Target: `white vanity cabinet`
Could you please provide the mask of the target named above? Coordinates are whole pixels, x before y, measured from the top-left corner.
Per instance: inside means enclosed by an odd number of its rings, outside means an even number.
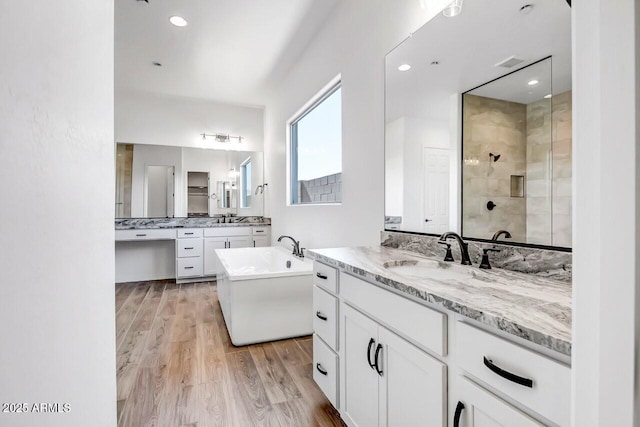
[[[266,247],[270,246],[270,227],[266,227],[252,227],[252,239],[253,247]]]
[[[203,243],[202,239],[203,233],[202,229],[191,228],[193,229],[178,229],[176,241],[176,277],[177,281],[193,278],[202,277],[203,273],[203,261],[202,257],[203,249]]]
[[[340,320],[343,338],[340,355],[343,375],[341,381],[342,417],[349,426],[441,426],[446,424],[446,365],[416,347],[351,306],[343,302],[341,306],[341,316]]]
[[[565,359],[548,350],[477,323],[459,314],[435,308],[317,261],[314,265],[314,379],[349,426],[390,426],[500,427],[570,426],[571,369]]]
[[[570,426],[571,367],[531,350],[463,322],[458,322],[455,326],[456,346],[456,363],[466,376],[481,384],[514,401],[514,403],[528,409],[560,426]]]
[[[451,426],[454,427],[543,427],[544,425],[513,407],[491,393],[476,385],[462,376],[456,385],[456,398],[452,404],[455,409]]]

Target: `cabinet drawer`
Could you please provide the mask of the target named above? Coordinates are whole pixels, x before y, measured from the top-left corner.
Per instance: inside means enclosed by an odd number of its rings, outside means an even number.
[[[315,285],[313,288],[313,311],[314,315],[313,319],[314,333],[318,336],[334,350],[338,351],[338,335],[337,331],[338,319],[337,313],[338,309],[338,299]]]
[[[423,348],[442,356],[446,354],[447,344],[446,340],[447,316],[444,314],[357,278],[341,272],[340,277],[341,296],[352,305],[359,308],[398,333],[410,339]]]
[[[197,238],[202,237],[202,229],[178,229],[177,232],[177,237],[180,238]]]
[[[141,229],[137,230],[115,230],[115,241],[126,241],[149,240],[172,240],[176,238],[176,233],[175,229]]]
[[[266,236],[270,231],[270,227],[252,227],[252,234],[255,236]]]
[[[336,409],[339,409],[337,394],[338,376],[338,357],[318,336],[314,334],[313,339],[313,376],[314,380],[330,402]]]
[[[313,283],[318,286],[323,288],[335,294],[339,293],[338,292],[338,287],[337,280],[338,274],[336,269],[323,264],[316,261],[314,264]]]
[[[469,374],[550,420],[562,426],[570,426],[570,408],[571,374],[569,367],[535,352],[459,321],[456,325],[456,351],[458,365]]]
[[[249,236],[251,233],[251,227],[246,226],[240,227],[237,226],[233,227],[222,227],[208,228],[204,229],[204,237],[215,237],[238,236]]]
[[[202,257],[194,257],[192,258],[179,258],[177,261],[177,277],[180,278],[191,277],[195,277],[202,276],[203,272],[203,262]]]
[[[176,244],[177,248],[177,255],[179,258],[190,257],[198,257],[202,256],[203,244],[202,239],[178,239]]]

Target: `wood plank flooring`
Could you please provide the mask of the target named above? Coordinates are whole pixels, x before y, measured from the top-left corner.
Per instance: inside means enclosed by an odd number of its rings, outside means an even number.
[[[338,414],[312,379],[312,338],[306,337],[240,347],[231,344],[218,301],[215,282],[178,285],[171,281],[116,284],[116,316],[118,425],[122,427],[165,426],[175,427],[244,426],[345,426]]]

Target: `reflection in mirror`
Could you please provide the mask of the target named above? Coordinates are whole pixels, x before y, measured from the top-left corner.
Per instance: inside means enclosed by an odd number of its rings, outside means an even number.
[[[145,192],[145,216],[153,218],[174,217],[174,170],[173,166],[147,166],[145,176],[146,189]]]
[[[255,152],[160,146],[144,144],[119,144],[116,148],[116,179],[115,212],[117,218],[172,217],[203,217],[225,215],[254,216],[262,216],[266,185],[263,179],[263,152]],[[241,185],[243,193],[242,203],[238,207],[239,189]],[[218,189],[220,182],[225,183],[223,192]]]
[[[461,232],[465,238],[490,239],[497,230],[505,229],[511,232],[513,242],[570,247],[571,211],[571,48],[570,7],[563,1],[537,2],[523,14],[519,5],[503,0],[484,0],[465,4],[464,11],[455,17],[436,16],[385,57],[385,229],[422,233]],[[497,80],[519,69],[521,74]],[[523,88],[519,79],[527,79]]]
[[[225,181],[219,181],[217,184],[217,192],[218,207],[227,209],[230,208],[235,208],[236,204],[236,186],[235,182]]]

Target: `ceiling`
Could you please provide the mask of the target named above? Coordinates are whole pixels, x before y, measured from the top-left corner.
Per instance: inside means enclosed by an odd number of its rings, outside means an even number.
[[[129,90],[206,99],[245,105],[264,105],[266,92],[282,72],[299,56],[340,0],[147,0],[115,0],[115,90]],[[185,27],[176,27],[168,22],[172,15],[183,16],[189,24]],[[153,62],[161,63],[162,67],[154,66]]]
[[[538,79],[540,93],[525,84],[541,71],[541,67],[531,67],[496,85],[489,85],[475,93],[481,95],[527,103],[532,99],[539,98],[551,92],[555,94],[571,89],[571,9],[564,0],[484,0],[464,2],[462,13],[452,18],[437,15],[386,56],[386,122],[402,117],[419,117],[438,120],[449,120],[451,95],[464,92],[533,63],[545,57],[552,56],[552,82],[547,75]],[[517,56],[525,61],[509,69],[494,66],[510,56]],[[529,14],[521,13],[520,8],[527,4],[534,5]],[[397,66],[407,63],[413,67],[408,71],[399,71]],[[525,91],[514,88],[521,83]],[[517,93],[506,93],[513,88]]]

